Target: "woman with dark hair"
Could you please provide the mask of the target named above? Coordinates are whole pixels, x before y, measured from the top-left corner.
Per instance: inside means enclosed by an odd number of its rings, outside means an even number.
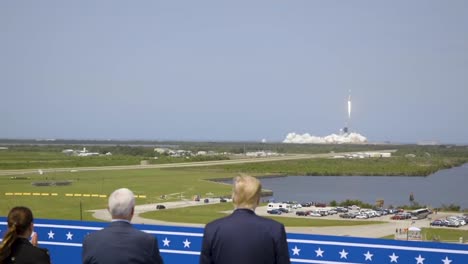
[[[0,246],[0,264],[50,264],[50,258],[47,250],[36,247],[37,243],[37,234],[33,235],[32,243],[28,240],[33,233],[33,216],[31,210],[26,207],[15,207],[8,213],[8,229],[5,234],[1,245]]]

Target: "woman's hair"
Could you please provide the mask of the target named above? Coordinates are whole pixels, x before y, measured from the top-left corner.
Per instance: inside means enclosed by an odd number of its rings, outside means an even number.
[[[243,176],[238,176],[234,178],[233,191],[233,202],[236,208],[242,208],[255,209],[258,205],[260,199],[261,193],[261,184],[259,180],[251,176],[241,175]]]
[[[0,263],[3,263],[6,258],[11,254],[11,247],[18,237],[27,233],[33,221],[33,215],[30,209],[26,207],[18,206],[20,207],[15,207],[11,209],[8,215],[8,229],[5,234],[3,240],[2,244],[0,246]]]

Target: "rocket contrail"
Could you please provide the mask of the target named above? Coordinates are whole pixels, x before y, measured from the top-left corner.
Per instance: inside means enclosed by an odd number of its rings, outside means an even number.
[[[350,120],[351,116],[351,90],[349,90],[348,105],[348,121]]]

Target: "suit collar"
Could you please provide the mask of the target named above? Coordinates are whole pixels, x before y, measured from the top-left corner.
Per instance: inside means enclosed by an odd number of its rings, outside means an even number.
[[[131,224],[129,222],[125,221],[112,221],[110,225],[111,226],[122,226],[120,227],[127,226],[131,226]]]
[[[245,208],[237,208],[239,209],[235,209],[233,213],[236,214],[255,214],[255,212],[253,210]]]

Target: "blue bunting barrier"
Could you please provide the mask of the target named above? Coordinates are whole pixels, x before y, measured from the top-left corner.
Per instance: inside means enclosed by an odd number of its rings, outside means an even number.
[[[396,263],[429,264],[435,263],[446,264],[468,264],[468,245],[462,244],[402,241],[378,239],[299,234],[290,233],[287,235],[292,263],[355,264],[374,263],[378,264],[389,263]],[[53,264],[81,264],[81,249],[83,240],[86,235],[101,229],[109,223],[60,220],[35,219],[35,229],[39,237],[39,246],[49,249]],[[133,225],[143,231],[155,235],[158,239],[160,251],[165,263],[171,264],[192,263],[198,263],[204,229],[187,227],[171,226],[141,225]],[[7,228],[5,217],[0,217],[0,237],[3,237]]]

